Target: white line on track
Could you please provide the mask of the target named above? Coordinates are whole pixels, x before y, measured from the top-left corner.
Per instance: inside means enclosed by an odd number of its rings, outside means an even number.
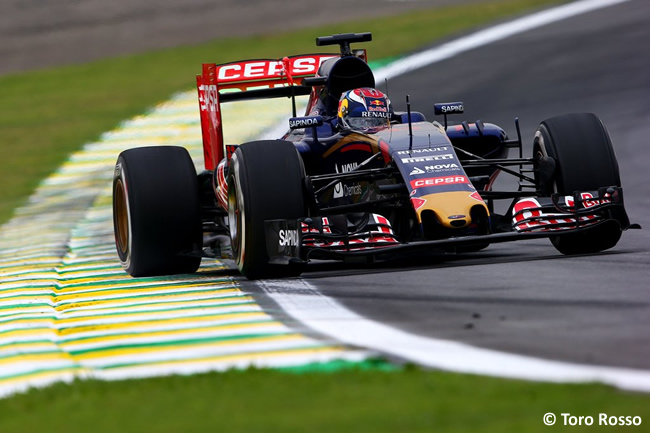
[[[508,22],[488,28],[435,47],[431,49],[408,56],[378,70],[375,74],[376,82],[379,83],[385,79],[389,79],[426,66],[455,56],[459,54],[509,37],[527,31],[558,21],[599,9],[623,3],[630,0],[581,0],[536,13]]]
[[[536,28],[595,10],[627,2],[628,0],[581,0],[549,9],[485,29],[424,51],[405,57],[375,71],[375,82],[378,83],[455,56],[462,53]],[[282,123],[262,133],[261,139],[275,139],[282,136],[287,130],[286,123]],[[298,111],[307,105],[303,103]]]
[[[543,359],[475,347],[462,343],[414,335],[364,317],[348,309],[335,300],[322,294],[306,280],[268,280],[259,282],[260,287],[291,316],[317,332],[354,346],[372,349],[429,367],[464,373],[469,373],[519,379],[555,382],[599,382],[625,389],[650,392],[650,371],[610,367],[584,365]],[[478,32],[420,53],[409,56],[375,72],[377,81],[397,76],[454,56],[466,51],[545,25],[598,9],[623,3],[630,0],[582,0],[534,14]]]
[[[306,280],[266,280],[258,282],[263,290],[291,316],[317,332],[351,345],[375,350],[429,367],[458,372],[519,379],[554,382],[600,382],[624,389],[650,392],[650,372],[623,368],[593,366],[547,360],[474,347],[463,343],[414,335],[364,317],[348,309],[333,299],[322,294]]]

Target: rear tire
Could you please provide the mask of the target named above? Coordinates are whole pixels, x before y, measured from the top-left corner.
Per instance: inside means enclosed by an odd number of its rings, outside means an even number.
[[[202,231],[196,170],[186,148],[171,146],[137,148],[124,151],[119,156],[116,164],[113,185],[113,219],[117,251],[124,270],[134,277],[188,273],[196,272],[201,262]]]
[[[549,180],[536,175],[536,182],[539,190],[544,194],[572,195],[576,191],[592,191],[604,186],[621,186],[618,165],[608,132],[599,118],[591,113],[579,113],[558,116],[542,121],[536,132],[533,147],[533,157],[538,160],[547,156],[555,160],[555,171]],[[557,250],[564,254],[577,254],[594,253],[611,248],[617,244],[622,232],[619,223],[612,222],[603,224],[578,233],[554,236],[549,239]]]
[[[301,157],[292,142],[272,140],[245,143],[240,145],[234,153],[229,163],[228,186],[229,223],[233,256],[238,268],[243,275],[250,279],[286,277],[299,275],[303,268],[299,265],[270,265],[266,245],[266,239],[264,221],[274,219],[297,219],[308,215],[303,189],[305,173]]]

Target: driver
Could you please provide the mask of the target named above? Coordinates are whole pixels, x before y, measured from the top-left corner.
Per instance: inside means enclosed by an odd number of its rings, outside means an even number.
[[[384,93],[373,88],[358,88],[344,92],[339,101],[337,118],[339,127],[351,129],[367,133],[374,133],[378,131],[389,127],[393,111],[391,105],[390,101]]]

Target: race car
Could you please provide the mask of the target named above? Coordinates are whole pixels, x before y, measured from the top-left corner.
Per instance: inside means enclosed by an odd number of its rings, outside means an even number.
[[[624,230],[641,227],[630,222],[625,209],[618,165],[607,130],[595,114],[583,113],[562,115],[542,121],[534,136],[532,156],[524,158],[519,124],[516,118],[517,139],[510,139],[500,126],[479,121],[450,124],[448,117],[465,111],[462,102],[436,103],[433,110],[443,123],[427,120],[421,112],[412,110],[407,100],[407,111],[394,111],[389,97],[375,88],[375,76],[366,61],[366,50],[351,50],[351,44],[371,41],[371,33],[350,33],[316,38],[317,46],[338,45],[341,52],[203,65],[202,73],[196,77],[201,121],[205,170],[198,174],[186,148],[169,146],[135,148],[121,152],[116,163],[113,184],[114,228],[118,255],[125,270],[134,277],[196,272],[203,257],[232,257],[242,275],[250,279],[298,276],[312,260],[356,260],[360,257],[386,261],[410,251],[456,253],[481,250],[494,243],[547,237],[562,254],[596,253],[616,246]],[[236,101],[286,97],[293,101],[293,116],[288,119],[288,131],[278,139],[224,144],[221,104]],[[492,189],[500,172],[518,178],[518,187],[510,192]],[[309,95],[305,114],[297,117],[295,97]],[[507,200],[507,211],[498,213],[494,202]],[[519,150],[516,158],[507,157],[511,148]]]

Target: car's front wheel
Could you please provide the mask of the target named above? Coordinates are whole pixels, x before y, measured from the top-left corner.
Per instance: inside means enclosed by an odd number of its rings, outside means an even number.
[[[607,131],[602,122],[596,115],[589,113],[577,113],[553,117],[542,122],[536,132],[533,147],[533,157],[538,160],[551,157],[556,165],[552,177],[537,177],[538,189],[545,194],[558,193],[562,195],[572,195],[576,191],[594,191],[601,187],[621,185],[617,160]],[[550,240],[557,250],[564,254],[578,254],[599,252],[614,247],[621,237],[622,230],[618,223],[611,221],[577,233],[553,236]]]
[[[234,153],[229,163],[228,176],[228,214],[231,242],[234,259],[240,272],[250,279],[289,276],[299,274],[301,269],[295,265],[270,265],[266,244],[266,237],[264,221],[276,219],[297,219],[307,215],[303,188],[305,175],[301,157],[293,144],[289,142],[276,140],[266,140],[241,144]]]

